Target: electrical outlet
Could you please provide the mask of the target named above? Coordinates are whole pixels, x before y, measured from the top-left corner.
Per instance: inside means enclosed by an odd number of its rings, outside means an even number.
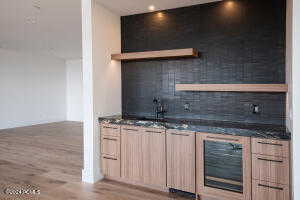
[[[261,107],[259,105],[253,104],[251,105],[252,113],[255,114],[260,114],[261,112]]]
[[[191,111],[191,107],[190,109],[191,106],[190,103],[185,103],[183,106],[185,111]]]

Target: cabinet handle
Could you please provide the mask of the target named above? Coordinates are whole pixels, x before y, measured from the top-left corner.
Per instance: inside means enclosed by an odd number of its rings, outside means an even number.
[[[108,129],[117,129],[119,128],[113,127],[103,126],[103,128]]]
[[[189,134],[185,134],[175,133],[170,133],[171,135],[182,136],[191,136]]]
[[[151,133],[161,133],[163,132],[155,131],[147,131],[147,130],[144,132]]]
[[[275,162],[282,163],[283,161],[278,160],[274,160],[261,158],[256,158],[259,160],[271,162]]]
[[[260,184],[258,184],[258,186],[268,188],[280,190],[283,190],[283,188],[271,186]]]
[[[231,141],[239,141],[239,139],[226,138],[222,137],[217,137],[207,136],[207,138],[212,139],[220,140]]]
[[[257,142],[260,144],[270,145],[279,146],[284,146],[281,144],[272,143],[264,142]]]
[[[115,158],[107,157],[103,157],[104,159],[113,160],[118,160]]]
[[[107,138],[102,138],[105,140],[117,141],[117,139]]]
[[[123,130],[130,131],[136,131],[137,132],[139,130],[135,129],[123,128]]]

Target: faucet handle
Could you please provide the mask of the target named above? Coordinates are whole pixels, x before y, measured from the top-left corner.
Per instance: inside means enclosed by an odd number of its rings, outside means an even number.
[[[154,104],[158,104],[159,102],[159,98],[154,97],[153,102]]]

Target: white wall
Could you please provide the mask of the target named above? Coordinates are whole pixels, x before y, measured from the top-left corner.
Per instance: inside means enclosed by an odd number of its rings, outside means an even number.
[[[65,95],[66,89],[65,74],[66,74],[64,61],[59,59],[23,53],[0,49],[0,129],[24,126],[43,123],[62,121],[66,119],[66,99]]]
[[[293,105],[292,107],[293,111],[292,115],[292,119],[294,123],[292,124],[293,138],[292,137],[293,145],[293,149],[292,147],[293,155],[293,175],[294,185],[293,183],[294,199],[296,200],[300,199],[300,170],[299,172],[300,166],[300,11],[300,0],[293,0],[293,47],[292,79],[293,100],[292,101]]]
[[[292,65],[293,59],[292,61],[292,56],[293,50],[292,52],[293,44],[292,25],[293,19],[292,21],[293,15],[293,0],[287,0],[286,15],[286,81],[289,87],[289,90],[287,96],[287,100],[286,117],[287,121],[286,123],[289,130],[292,130],[292,117],[293,113],[292,104]]]
[[[83,83],[82,64],[82,60],[80,59],[78,60],[67,60],[66,63],[66,78],[67,90],[66,94],[67,106],[67,120],[70,121],[78,121],[82,122],[83,120]]]
[[[112,53],[117,53],[121,51],[121,33],[120,16],[116,15],[97,3],[93,0],[82,0],[83,18],[83,51],[84,97],[84,168],[82,177],[84,182],[89,182],[93,183],[102,178],[100,171],[100,139],[99,141],[100,135],[98,117],[108,115],[121,114],[121,66],[120,62],[112,62],[110,58]]]

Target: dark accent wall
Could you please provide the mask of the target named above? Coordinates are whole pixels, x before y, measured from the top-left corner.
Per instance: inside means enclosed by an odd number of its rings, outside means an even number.
[[[285,93],[245,93],[223,92],[175,92],[175,83],[251,83],[285,83],[285,0],[230,0],[163,11],[122,17],[122,52],[131,52],[185,48],[197,48],[201,53],[201,57],[196,59],[183,59],[122,62],[122,103],[123,115],[148,116],[153,116],[153,97],[161,97],[167,105],[167,117],[216,120],[283,125],[285,120]],[[252,114],[251,104],[259,105],[261,109],[261,114]],[[183,105],[188,102],[191,106],[191,111],[185,111]]]

